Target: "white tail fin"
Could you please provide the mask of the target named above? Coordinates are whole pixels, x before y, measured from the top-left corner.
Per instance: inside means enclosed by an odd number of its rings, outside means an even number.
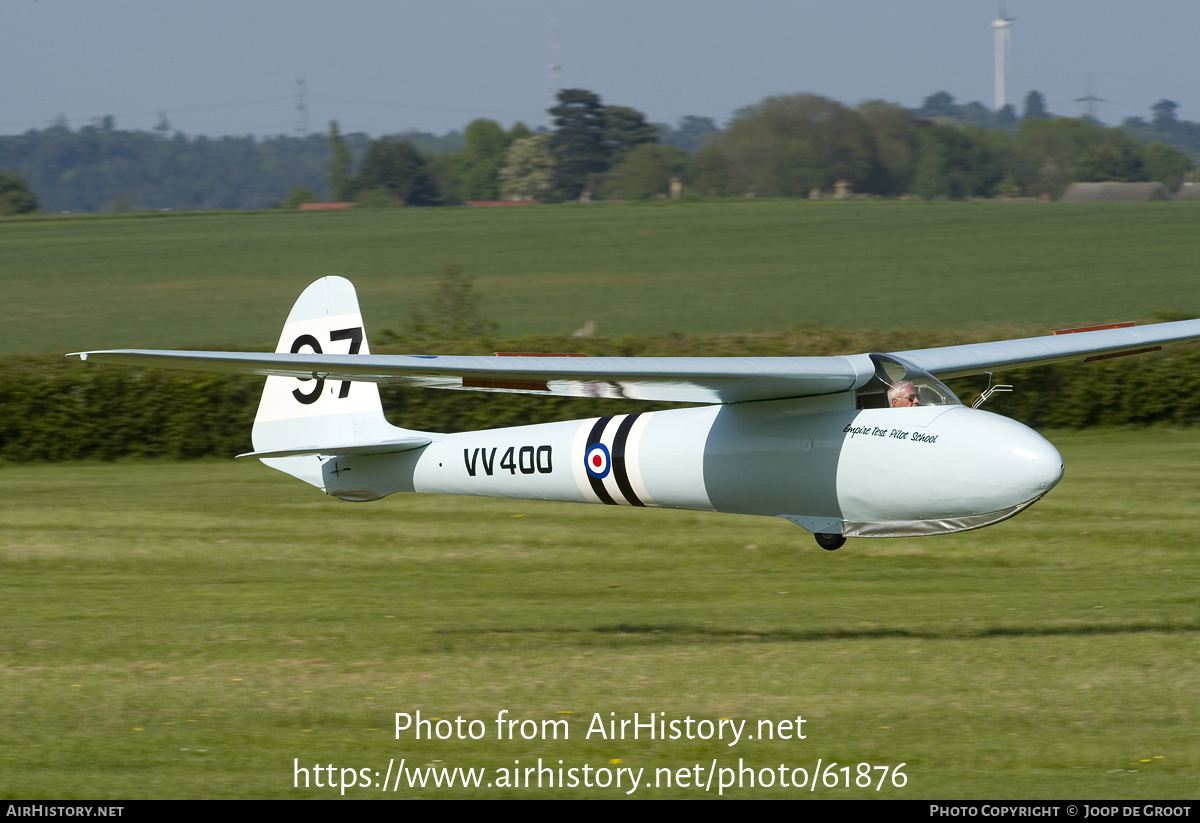
[[[418,433],[393,426],[385,419],[376,383],[327,380],[316,376],[305,380],[274,376],[267,378],[252,434],[256,457],[264,453],[264,463],[328,491],[331,484],[322,468],[322,455],[332,456],[341,453],[382,453],[414,448],[430,441],[414,442]],[[313,283],[299,296],[288,317],[275,352],[284,353],[370,354],[355,289],[347,279],[330,275]]]

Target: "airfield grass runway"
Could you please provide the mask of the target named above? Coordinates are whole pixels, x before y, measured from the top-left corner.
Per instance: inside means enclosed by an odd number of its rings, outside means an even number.
[[[1200,312],[1195,263],[1200,253],[1200,203],[975,203],[874,201],[730,200],[726,201],[491,209],[401,209],[354,212],[236,212],[0,218],[0,354],[126,347],[164,348],[273,346],[292,300],[312,281],[325,275],[345,275],[356,284],[372,341],[386,328],[402,329],[414,304],[425,301],[447,264],[459,264],[476,279],[483,314],[498,324],[500,335],[567,334],[593,319],[600,335],[774,331],[812,324],[859,331],[895,329],[961,330],[987,324],[1060,328],[1151,317],[1157,311]]]
[[[1064,483],[1028,513],[996,527],[962,535],[918,540],[852,541],[839,552],[823,552],[807,533],[779,519],[401,494],[369,506],[340,503],[260,465],[237,462],[77,464],[0,467],[3,531],[0,541],[0,796],[25,798],[330,797],[339,789],[293,789],[293,763],[381,771],[395,763],[489,769],[537,764],[646,769],[636,797],[705,797],[702,788],[646,788],[659,767],[767,767],[850,766],[851,788],[744,788],[726,796],[990,798],[1195,798],[1200,795],[1200,654],[1200,430],[1051,433],[1068,462]],[[804,717],[806,740],[670,741],[584,739],[594,712],[625,718],[654,711],[669,719],[744,719],[751,735],[758,720]],[[392,713],[421,710],[424,717],[484,719],[486,740],[395,741]],[[623,789],[409,789],[351,788],[346,797],[625,796]],[[569,719],[570,740],[494,740],[500,710],[517,719]],[[903,761],[907,787],[857,788],[857,763],[895,767]]]

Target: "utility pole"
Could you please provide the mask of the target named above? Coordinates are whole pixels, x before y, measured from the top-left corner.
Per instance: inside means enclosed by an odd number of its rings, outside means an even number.
[[[556,0],[549,0],[549,51],[548,74],[548,108],[554,108],[557,104],[557,96],[559,91],[561,68],[559,64],[559,48],[557,4]]]
[[[296,95],[294,129],[295,135],[302,138],[307,136],[308,132],[308,119],[306,97],[306,84],[303,77],[299,77],[296,82]]]
[[[1097,109],[1095,104],[1107,101],[1096,96],[1093,91],[1093,76],[1090,72],[1087,76],[1087,96],[1076,99],[1074,102],[1084,102],[1086,105],[1086,117],[1092,120],[1097,120],[1096,113]]]

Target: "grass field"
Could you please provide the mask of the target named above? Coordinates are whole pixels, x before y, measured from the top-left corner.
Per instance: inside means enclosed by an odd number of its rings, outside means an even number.
[[[975,533],[917,540],[852,541],[838,553],[821,552],[808,534],[783,521],[727,515],[399,495],[369,506],[342,504],[261,466],[229,462],[90,464],[1,468],[0,796],[31,798],[332,796],[338,789],[293,789],[293,762],[384,771],[392,758],[417,766],[509,768],[543,759],[554,765],[645,768],[705,766],[814,767],[818,758],[849,766],[905,764],[906,788],[733,789],[733,796],[1004,798],[1195,798],[1200,796],[1200,654],[1200,553],[1200,432],[1153,430],[1050,434],[1068,462],[1066,479],[1048,498],[1015,520]],[[609,741],[583,738],[594,712],[628,718],[634,712],[748,721],[805,717],[804,741]],[[392,713],[419,710],[426,716],[488,720],[488,740],[395,741]],[[569,719],[570,741],[496,741],[494,718],[501,709],[518,719]],[[408,789],[385,796],[623,796],[623,789]],[[643,788],[633,796],[700,796],[702,790]],[[347,789],[347,797],[384,797],[375,787]]]
[[[65,351],[84,348],[272,345],[293,298],[312,280],[331,273],[347,276],[358,285],[370,333],[401,326],[447,264],[460,264],[478,279],[485,314],[499,322],[502,335],[569,332],[593,319],[603,335],[774,330],[814,323],[849,329],[968,329],[985,323],[1057,327],[1144,317],[1161,310],[1200,312],[1200,203],[1103,204],[730,201],[702,203],[536,207],[519,209],[418,209],[349,213],[247,213],[21,218],[0,221],[0,353]]]

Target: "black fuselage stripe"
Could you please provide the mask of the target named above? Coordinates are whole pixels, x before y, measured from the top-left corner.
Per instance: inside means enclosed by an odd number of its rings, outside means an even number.
[[[606,427],[613,417],[609,416],[598,419],[588,436],[585,448],[585,459],[590,448],[600,442]],[[609,505],[618,505],[605,487],[602,480],[592,475],[589,470],[588,477],[592,489],[602,503]],[[610,458],[610,472],[612,467]]]
[[[631,506],[644,507],[645,504],[638,499],[629,480],[626,463],[626,448],[629,434],[640,413],[634,413],[626,416],[619,426],[613,442],[612,456],[612,470],[619,489]]]

